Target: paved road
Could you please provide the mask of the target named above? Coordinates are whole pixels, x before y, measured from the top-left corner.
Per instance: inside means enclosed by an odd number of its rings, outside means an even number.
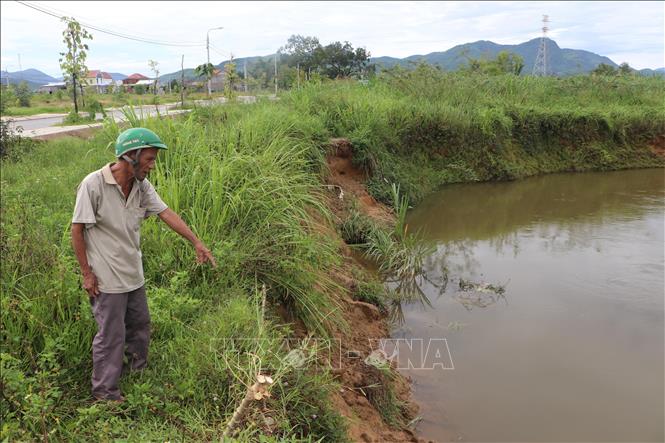
[[[64,119],[65,115],[52,116],[44,115],[43,117],[37,118],[14,121],[12,124],[12,129],[18,126],[22,127],[24,131],[39,129],[61,124]],[[158,112],[161,114],[167,114],[169,110],[175,106],[173,105],[161,105],[156,107],[153,105],[149,106],[134,107],[137,116],[142,117],[154,116]],[[117,121],[124,121],[126,118],[121,110],[113,110],[107,112],[107,116],[114,118]],[[99,113],[96,116],[96,120],[103,120],[103,115]]]
[[[64,120],[65,114],[61,114],[51,115],[45,114],[42,116],[30,117],[24,118],[12,118],[13,122],[11,128],[13,131],[18,126],[22,127],[24,132],[45,128],[61,124]],[[134,109],[138,117],[150,117],[158,114],[164,115],[177,106],[177,103],[171,103],[157,106],[153,105],[135,106]],[[205,106],[215,104],[225,103],[226,99],[222,97],[211,100],[198,100],[194,103],[199,106]],[[125,116],[121,109],[116,109],[107,111],[107,116],[112,117],[117,121],[126,121]],[[256,102],[256,96],[238,96],[239,101],[246,104]],[[96,116],[96,120],[101,121],[104,117],[99,112]]]

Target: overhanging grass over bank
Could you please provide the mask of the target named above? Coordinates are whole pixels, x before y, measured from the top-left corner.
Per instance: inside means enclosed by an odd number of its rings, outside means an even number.
[[[544,172],[662,166],[664,161],[651,153],[647,144],[665,133],[664,89],[662,79],[466,77],[421,68],[365,85],[342,82],[309,87],[283,96],[279,102],[198,109],[182,120],[149,121],[146,125],[157,132],[171,148],[159,160],[151,178],[163,199],[184,218],[213,251],[220,265],[218,270],[195,266],[193,250],[158,220],[148,220],[143,227],[143,248],[154,334],[149,369],[122,381],[128,401],[123,407],[89,404],[90,343],[95,330],[86,296],[81,289],[69,240],[69,225],[78,181],[113,158],[107,145],[119,132],[111,123],[92,141],[64,139],[39,146],[26,153],[12,152],[11,160],[3,160],[0,247],[2,254],[2,439],[15,440],[56,439],[65,440],[92,440],[127,437],[134,440],[217,439],[259,366],[270,366],[280,376],[268,406],[270,421],[258,414],[249,418],[240,440],[268,431],[279,438],[343,440],[342,419],[328,406],[326,392],[334,386],[324,371],[291,369],[274,350],[288,332],[269,308],[266,320],[261,314],[260,287],[267,285],[269,305],[283,305],[319,336],[343,324],[329,272],[340,262],[331,240],[322,236],[316,224],[329,218],[320,196],[323,159],[329,137],[348,137],[354,145],[354,160],[370,172],[370,191],[388,202],[393,181],[415,202],[440,184],[462,181],[516,178]],[[260,337],[264,346],[245,344],[240,360],[220,339]]]

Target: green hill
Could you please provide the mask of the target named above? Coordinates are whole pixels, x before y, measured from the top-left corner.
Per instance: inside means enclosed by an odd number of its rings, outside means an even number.
[[[380,66],[391,67],[397,64],[406,66],[423,61],[433,65],[437,65],[446,70],[454,70],[467,63],[468,58],[482,58],[491,59],[496,57],[499,52],[506,51],[520,55],[524,60],[525,65],[523,70],[523,74],[531,74],[541,39],[537,38],[517,45],[502,45],[489,41],[479,41],[456,46],[446,51],[429,53],[425,55],[414,55],[401,59],[390,57],[381,57],[373,58],[372,62]],[[592,52],[583,50],[560,48],[554,40],[547,39],[548,67],[548,73],[556,75],[569,75],[589,72],[601,63],[607,64],[615,67],[619,66],[607,57],[601,56]]]

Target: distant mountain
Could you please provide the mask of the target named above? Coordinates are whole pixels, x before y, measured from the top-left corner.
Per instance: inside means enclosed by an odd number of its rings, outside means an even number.
[[[128,77],[127,75],[120,73],[109,73],[111,76],[113,80],[123,80]]]
[[[638,72],[642,75],[649,76],[665,76],[665,67],[663,68],[658,68],[653,70],[648,68],[639,70],[636,72]]]
[[[254,56],[239,58],[234,58],[234,62],[238,71],[241,73],[246,62],[248,67],[258,61],[264,59],[272,61],[274,55],[270,55],[266,56]],[[180,80],[181,76],[181,71],[176,71],[176,72],[165,74],[159,77],[159,80],[161,84],[167,83],[174,79]],[[184,76],[186,80],[193,80],[197,78],[193,68],[184,69]],[[230,62],[230,60],[226,60],[214,66],[218,69],[223,70],[225,65]]]
[[[400,59],[389,57],[380,57],[370,59],[379,66],[390,67],[397,65],[408,66],[423,61],[433,65],[437,65],[446,70],[455,70],[467,63],[468,58],[478,58],[493,59],[502,51],[507,51],[520,55],[524,60],[525,65],[522,74],[531,74],[540,43],[540,37],[524,43],[516,45],[502,45],[489,41],[479,41],[456,46],[446,51],[429,53],[425,55],[414,55]],[[607,57],[602,56],[589,51],[573,49],[560,48],[554,40],[547,39],[548,73],[556,75],[569,75],[589,72],[602,63],[617,67],[618,65]]]
[[[181,71],[176,71],[176,72],[165,74],[159,77],[160,84],[165,84],[171,82],[172,79],[180,80],[181,76]],[[184,76],[186,80],[191,80],[195,78],[194,69],[190,68],[186,68],[188,69],[184,69]]]
[[[59,80],[46,74],[36,69],[25,69],[27,70],[12,72],[0,71],[0,79],[1,83],[6,84],[6,83],[17,84],[22,81],[26,81],[30,89],[36,89],[40,86],[50,82],[55,82]]]

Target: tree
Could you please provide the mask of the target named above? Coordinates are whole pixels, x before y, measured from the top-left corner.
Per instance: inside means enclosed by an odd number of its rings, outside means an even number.
[[[368,65],[370,54],[363,48],[358,48],[354,50],[352,45],[347,41],[342,44],[338,41],[325,46],[322,51],[322,65],[326,73],[329,78],[349,77],[355,75],[359,76]]]
[[[467,60],[467,66],[460,69],[470,73],[476,73],[490,75],[500,75],[505,74],[520,75],[524,66],[523,58],[516,54],[505,51],[500,51],[495,59],[477,59],[466,56],[466,54],[462,54]]]
[[[633,70],[627,62],[624,62],[619,65],[618,71],[618,75],[624,76],[628,75],[632,75],[633,71]]]
[[[236,65],[233,59],[233,55],[231,55],[230,61],[224,65],[225,80],[224,83],[224,94],[226,98],[230,101],[234,99],[235,93],[235,86],[238,82],[239,76],[236,69]]]
[[[617,70],[612,66],[604,63],[600,63],[595,69],[590,72],[594,75],[611,76],[612,76],[617,74]]]
[[[299,35],[292,35],[287,41],[286,45],[280,48],[279,52],[286,55],[286,60],[288,65],[294,67],[299,66],[302,71],[306,73],[308,79],[309,74],[314,67],[318,66],[322,52],[322,47],[317,37],[306,37]]]
[[[8,107],[15,106],[17,101],[17,98],[14,92],[14,85],[1,85],[0,102],[0,112],[3,114]]]
[[[213,64],[211,63],[206,63],[196,67],[194,72],[197,77],[205,77],[206,81],[210,81],[214,73],[215,68]]]
[[[67,51],[60,53],[61,57],[59,60],[61,68],[63,72],[65,82],[71,81],[73,91],[74,111],[78,114],[77,91],[77,83],[81,87],[80,80],[87,75],[88,69],[85,63],[89,48],[87,44],[82,41],[87,40],[92,40],[92,35],[73,18],[62,17],[62,21],[66,22],[67,26],[63,32],[63,41],[67,47]]]
[[[501,51],[497,56],[495,63],[496,68],[500,74],[507,74],[520,75],[521,72],[524,66],[524,62],[522,57],[518,54],[510,53],[506,51]]]
[[[153,90],[154,94],[157,94],[157,87],[158,79],[159,75],[158,62],[153,60],[148,60],[148,64],[151,71],[153,72],[154,76]]]
[[[255,81],[255,86],[260,89],[268,89],[274,82],[274,63],[272,57],[261,57],[249,65],[248,64],[249,77]],[[280,67],[279,71],[281,71]]]
[[[30,107],[30,101],[32,94],[30,90],[26,81],[21,81],[15,88],[14,92],[16,97],[18,101],[19,106],[24,107]]]

